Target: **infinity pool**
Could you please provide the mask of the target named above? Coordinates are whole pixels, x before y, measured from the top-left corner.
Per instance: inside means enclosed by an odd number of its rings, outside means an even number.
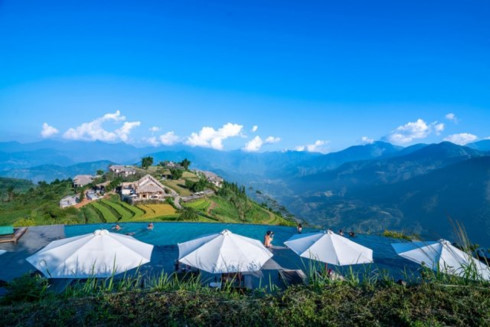
[[[150,265],[146,269],[157,272],[165,271],[172,272],[173,265],[178,256],[177,243],[184,242],[201,236],[220,232],[225,229],[235,233],[262,241],[266,232],[270,230],[274,232],[273,248],[274,260],[282,267],[288,269],[299,269],[308,270],[308,260],[301,258],[284,246],[284,242],[297,233],[296,228],[292,227],[261,225],[235,224],[200,223],[154,223],[154,230],[147,230],[147,223],[120,223],[121,229],[118,233],[126,234],[130,233],[138,240],[155,245]],[[352,240],[373,250],[374,264],[368,265],[357,265],[349,267],[337,267],[338,272],[345,274],[350,268],[363,274],[367,271],[387,271],[396,279],[405,277],[404,272],[418,276],[418,265],[402,258],[397,256],[390,243],[401,242],[399,240],[373,235],[356,235]],[[65,226],[65,236],[70,237],[90,233],[98,229],[107,229],[114,233],[114,224],[91,224],[89,225],[71,225]],[[314,232],[319,230],[304,228],[303,233]]]

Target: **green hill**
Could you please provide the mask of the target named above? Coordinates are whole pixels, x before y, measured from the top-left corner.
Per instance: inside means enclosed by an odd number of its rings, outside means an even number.
[[[172,202],[163,202],[141,203],[133,205],[121,201],[117,194],[108,194],[103,199],[92,202],[78,209],[73,207],[62,209],[58,206],[60,199],[67,195],[75,194],[71,180],[56,180],[51,183],[40,182],[36,185],[26,180],[6,178],[0,178],[0,225],[28,226],[33,225],[98,223],[133,222],[151,221],[155,222],[164,221],[190,221],[213,222],[269,224],[294,225],[293,221],[282,217],[248,198],[243,189],[234,184],[225,183],[225,186],[214,195],[182,204],[184,209],[177,209]],[[186,173],[179,187],[184,188],[186,179],[195,182],[198,177],[194,174]]]

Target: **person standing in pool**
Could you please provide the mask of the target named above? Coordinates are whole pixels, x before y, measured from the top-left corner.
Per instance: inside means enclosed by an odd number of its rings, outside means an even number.
[[[150,222],[147,227],[147,230],[153,230],[154,226],[155,225],[151,222]]]
[[[273,234],[275,234],[271,231],[267,231],[267,232],[264,238],[264,246],[268,248],[271,248],[272,246]]]
[[[300,222],[297,227],[297,231],[300,235],[302,232],[302,225]]]

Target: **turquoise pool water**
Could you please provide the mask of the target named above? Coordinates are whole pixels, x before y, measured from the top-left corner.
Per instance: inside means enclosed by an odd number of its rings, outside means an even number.
[[[274,231],[273,250],[274,260],[285,269],[306,269],[309,265],[306,259],[302,259],[289,249],[285,248],[283,242],[296,234],[296,228],[292,227],[261,225],[231,224],[201,223],[154,223],[154,230],[147,230],[147,223],[120,223],[121,229],[118,233],[126,234],[130,233],[139,240],[155,245],[150,266],[154,271],[172,271],[174,263],[178,256],[177,243],[187,241],[205,235],[220,232],[225,229],[235,233],[262,241],[265,234],[268,230]],[[368,270],[387,271],[396,279],[405,277],[404,271],[417,276],[419,265],[397,256],[390,244],[399,241],[394,239],[373,235],[356,235],[352,240],[373,250],[374,264],[368,265],[356,265],[351,267],[356,271],[364,273]],[[93,224],[89,225],[73,225],[65,226],[65,236],[70,237],[90,233],[98,229],[107,229],[115,233],[114,224]],[[350,267],[338,267],[337,270],[345,274]],[[303,232],[313,232],[318,230],[305,228]]]

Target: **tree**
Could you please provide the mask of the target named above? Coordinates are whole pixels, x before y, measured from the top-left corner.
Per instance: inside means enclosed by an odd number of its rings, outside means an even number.
[[[175,168],[171,168],[170,171],[172,178],[172,179],[176,180],[181,178],[182,176],[184,171],[181,169]]]
[[[153,163],[153,157],[149,156],[145,157],[143,157],[141,163],[142,168],[146,169],[152,165]]]
[[[85,194],[86,188],[84,187],[82,187],[79,198],[79,201],[82,202],[85,198]]]
[[[185,182],[185,186],[190,190],[193,192],[200,192],[205,190],[209,185],[208,181],[206,179],[202,178],[197,182],[194,182],[190,180],[186,180]]]
[[[191,164],[191,162],[186,158],[180,162],[180,165],[187,171],[188,169]]]
[[[104,173],[104,171],[99,169],[100,170],[97,170],[96,174],[99,175],[103,175]]]
[[[9,202],[14,199],[15,195],[14,188],[14,186],[9,186],[7,190],[8,198],[8,200]]]
[[[197,211],[195,209],[187,207],[185,207],[181,209],[179,217],[179,220],[185,220],[189,221],[189,220],[193,221],[198,220],[199,216]]]
[[[109,192],[113,190],[119,186],[122,182],[122,179],[119,177],[110,182],[105,188],[106,192]]]

